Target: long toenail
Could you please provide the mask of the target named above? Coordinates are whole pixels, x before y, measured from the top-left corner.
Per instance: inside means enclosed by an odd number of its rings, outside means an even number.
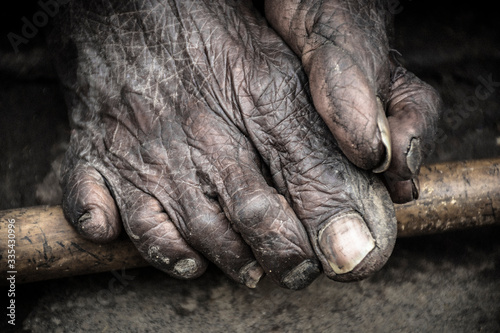
[[[387,170],[391,164],[392,152],[389,124],[387,119],[381,99],[377,96],[377,124],[381,137],[381,141],[385,148],[385,153],[381,162],[377,167],[372,170],[375,173],[381,173]]]
[[[193,276],[196,272],[198,268],[198,267],[195,260],[190,258],[186,258],[188,259],[182,259],[177,262],[174,267],[174,271],[182,277],[186,277],[187,278]]]
[[[329,221],[319,233],[319,245],[322,252],[333,270],[337,274],[343,274],[351,272],[375,247],[375,242],[369,230],[364,221],[359,214],[352,212],[336,217]]]
[[[411,178],[412,190],[412,194],[413,200],[417,200],[419,196],[420,188],[419,182],[418,178],[413,178],[412,180]]]
[[[255,288],[263,275],[264,275],[264,271],[262,267],[259,265],[257,261],[253,261],[246,265],[240,270],[240,274],[242,281],[247,287],[251,288]]]
[[[407,153],[406,158],[407,165],[410,171],[413,175],[417,174],[420,166],[422,162],[422,157],[420,143],[420,139],[416,138],[413,138],[410,143],[410,146]]]
[[[320,274],[320,270],[317,264],[310,260],[305,260],[300,264],[293,269],[283,278],[282,283],[288,288],[292,290],[297,290],[302,289],[306,287]]]

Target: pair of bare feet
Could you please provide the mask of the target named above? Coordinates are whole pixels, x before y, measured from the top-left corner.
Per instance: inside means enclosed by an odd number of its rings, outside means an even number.
[[[179,279],[201,276],[210,260],[233,279],[253,288],[265,273],[284,288],[301,289],[323,272],[333,280],[345,281],[363,278],[380,268],[390,255],[397,233],[392,201],[405,202],[418,197],[417,173],[432,141],[440,103],[436,92],[398,64],[389,46],[387,29],[390,19],[382,1],[357,0],[301,1],[266,0],[264,17],[249,1],[222,0],[212,1],[120,1],[104,0],[71,3],[59,20],[50,38],[70,109],[72,132],[63,172],[64,213],[83,236],[102,243],[114,239],[123,227],[144,257],[156,267]]]

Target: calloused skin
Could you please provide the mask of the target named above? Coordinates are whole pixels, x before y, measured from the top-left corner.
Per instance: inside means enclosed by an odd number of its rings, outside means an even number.
[[[100,243],[116,239],[122,225],[144,258],[156,267],[179,279],[199,277],[211,261],[234,280],[254,288],[264,273],[284,288],[303,289],[323,272],[332,280],[349,281],[364,278],[379,269],[389,258],[397,236],[393,203],[414,200],[419,193],[415,176],[432,143],[440,102],[436,92],[398,64],[389,46],[386,30],[390,21],[382,3],[364,0],[294,1],[265,1],[265,18],[247,0],[121,1],[73,1],[56,26],[50,38],[69,107],[72,130],[63,170],[63,208],[67,218],[83,236]]]

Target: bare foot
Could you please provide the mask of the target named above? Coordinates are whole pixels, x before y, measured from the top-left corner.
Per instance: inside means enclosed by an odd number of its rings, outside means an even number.
[[[352,280],[368,276],[383,265],[392,251],[396,234],[396,223],[391,200],[384,185],[376,176],[355,166],[342,154],[328,128],[313,107],[301,62],[249,3],[241,1],[102,1],[72,2],[51,37],[71,114],[72,135],[63,170],[64,210],[68,219],[82,235],[96,241],[110,241],[118,235],[122,225],[143,256],[153,265],[175,277],[191,279],[203,273],[209,260],[238,282],[254,287],[264,273],[284,287],[298,289],[305,287],[323,271],[334,280]],[[303,60],[310,80],[320,77],[312,75],[315,62]],[[376,165],[383,156],[383,145],[378,154],[365,167]],[[354,117],[356,132],[365,137]],[[395,96],[387,105],[399,105]],[[311,82],[311,89],[324,90]],[[343,77],[333,77],[340,85]]]
[[[328,0],[324,1],[266,0],[266,15],[272,25],[301,59],[308,76],[314,104],[337,140],[340,147],[350,160],[359,167],[385,173],[386,183],[394,201],[400,203],[418,198],[418,172],[423,161],[430,152],[441,104],[439,96],[434,89],[403,68],[396,59],[398,53],[389,46],[387,31],[392,19],[385,0]]]

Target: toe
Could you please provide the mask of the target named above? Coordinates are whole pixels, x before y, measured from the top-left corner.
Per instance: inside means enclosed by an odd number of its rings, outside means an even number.
[[[84,163],[79,163],[71,170],[67,172],[63,178],[62,186],[64,191],[63,198],[63,210],[67,219],[76,229],[81,235],[95,242],[106,242],[114,239],[119,235],[121,228],[121,224],[119,214],[114,200],[109,191],[103,178],[99,172],[91,166]]]
[[[384,163],[386,150],[391,148],[385,146],[383,140],[383,131],[388,130],[378,119],[383,110],[378,102],[373,83],[368,80],[365,73],[352,57],[342,49],[334,45],[326,45],[317,49],[308,61],[311,65],[307,69],[313,102],[315,107],[336,139],[340,148],[351,161],[358,166],[365,169],[377,168]]]
[[[383,72],[387,69],[386,54],[388,49],[385,31],[385,17],[374,2],[310,1],[299,1],[283,4],[279,1],[266,1],[265,13],[270,23],[300,58],[308,77],[313,104],[336,139],[340,148],[350,161],[363,169],[380,171],[385,171],[390,161],[390,141],[385,139],[384,132],[389,133],[383,118],[384,111],[377,99],[379,92],[379,82],[387,79]]]
[[[264,273],[249,247],[242,238],[232,227],[215,197],[206,195],[198,186],[183,186],[182,194],[178,198],[178,204],[183,208],[177,209],[173,204],[164,203],[170,207],[167,211],[177,211],[174,221],[183,238],[195,249],[220,268],[230,278],[249,287],[254,288]]]
[[[223,200],[225,209],[230,217],[236,228],[251,247],[255,256],[264,269],[266,274],[283,286],[292,289],[300,289],[306,286],[317,277],[320,271],[305,230],[294,212],[285,199],[262,181],[255,181],[255,176],[253,184],[235,190],[229,189],[230,197]]]
[[[125,228],[128,234],[144,258],[155,267],[163,271],[176,278],[188,279],[197,277],[204,273],[207,267],[207,261],[185,241],[159,202],[154,198],[144,192],[122,183],[121,186],[122,194],[118,200]]]
[[[333,279],[341,281],[357,280],[368,276],[382,267],[390,256],[396,239],[396,222],[394,208],[388,192],[381,180],[371,172],[356,167],[342,154],[336,141],[322,120],[312,107],[310,97],[303,88],[302,77],[298,76],[284,78],[283,82],[276,80],[268,90],[273,93],[259,95],[258,107],[252,110],[255,115],[247,121],[247,126],[257,149],[269,167],[280,192],[288,201],[295,212],[293,216],[301,221],[309,236],[309,242],[305,241],[302,235],[287,238],[299,248],[306,243],[311,245],[327,276]],[[260,197],[243,197],[241,202],[255,202],[264,207],[278,206],[260,191],[253,192]],[[269,221],[278,220],[277,215],[272,215],[273,210],[268,209]],[[377,110],[377,100],[374,93],[373,102],[374,107],[367,110]],[[273,224],[268,222],[263,231],[273,230]],[[255,221],[263,221],[268,217],[260,214]],[[375,120],[371,126],[376,132],[378,127]],[[352,129],[352,133],[360,133],[359,129]],[[370,119],[377,120],[375,113]],[[275,242],[278,249],[281,243]],[[273,90],[274,85],[280,88]]]
[[[409,181],[418,175],[421,164],[431,152],[436,131],[436,127],[441,107],[441,102],[438,94],[433,88],[402,68],[398,68],[393,78],[394,82],[387,103],[387,112],[389,125],[391,130],[392,156],[391,164],[386,173],[386,179],[390,184],[389,188],[393,197],[399,197],[399,202],[404,202],[408,199],[416,199],[411,193],[415,188]],[[393,195],[393,188],[398,192]]]
[[[232,230],[236,230],[250,247],[253,254],[267,275],[284,287],[292,289],[300,289],[306,286],[320,274],[318,262],[310,245],[306,231],[284,197],[266,182],[261,170],[260,160],[252,144],[242,134],[219,132],[220,126],[214,125],[197,137],[195,146],[202,150],[200,155],[194,157],[194,161],[209,186],[217,196],[226,218],[232,223],[231,228],[226,225],[221,225],[220,230],[216,232],[215,225],[202,231],[207,238],[221,239],[221,235],[232,240]],[[232,247],[226,241],[219,244],[225,248],[216,248],[219,256]],[[199,205],[204,206],[202,197],[198,196],[188,200],[197,203],[196,211],[200,211]]]
[[[391,201],[385,186],[372,175],[364,175],[358,174],[355,180],[351,178],[350,182],[354,182],[358,185],[352,188],[352,192],[348,190],[346,194],[352,198],[349,204],[343,203],[337,203],[340,207],[344,206],[342,212],[334,214],[323,223],[312,220],[307,220],[310,232],[310,237],[317,246],[316,250],[321,261],[326,274],[331,278],[338,281],[352,281],[368,277],[384,265],[392,252],[396,237],[396,221]],[[336,200],[333,194],[331,199]]]
[[[252,248],[254,253],[268,276],[283,286],[292,289],[300,289],[306,286],[317,277],[320,271],[308,241],[306,232],[295,214],[285,199],[263,183],[246,188],[242,193],[234,192],[230,203],[225,206],[237,229],[241,232],[242,236]]]
[[[408,180],[398,180],[389,174],[384,174],[383,180],[390,194],[391,198],[394,203],[400,204],[409,202],[418,199],[420,191],[418,176]]]

